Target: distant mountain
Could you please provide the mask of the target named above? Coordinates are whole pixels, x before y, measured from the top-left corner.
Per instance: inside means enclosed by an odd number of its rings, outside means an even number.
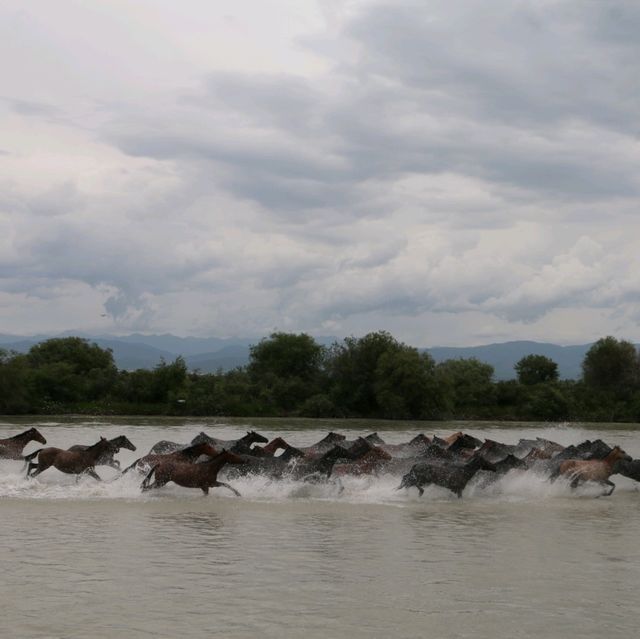
[[[112,339],[128,343],[144,344],[160,350],[167,351],[185,357],[200,355],[208,353],[215,353],[227,347],[240,345],[248,349],[249,345],[258,343],[262,339],[258,337],[250,338],[218,338],[214,337],[208,338],[180,337],[169,334],[155,335],[132,334],[125,336],[119,336]]]
[[[190,370],[198,370],[204,373],[232,370],[249,362],[250,346],[259,343],[261,338],[204,338],[180,337],[169,334],[159,335],[134,334],[123,336],[96,336],[74,333],[112,351],[119,369],[132,370],[139,368],[153,368],[163,359],[169,363],[180,355],[184,357]],[[436,362],[452,359],[474,357],[493,366],[496,380],[515,379],[514,364],[523,357],[530,354],[544,355],[557,362],[561,379],[578,379],[581,375],[581,365],[585,355],[591,344],[566,346],[530,341],[514,341],[473,347],[436,347],[419,349],[430,352]],[[22,337],[0,333],[0,348],[26,353],[35,343],[61,335],[42,335]],[[314,337],[319,344],[328,345],[340,340],[331,336]]]
[[[221,369],[225,371],[231,370],[239,366],[244,366],[249,363],[250,351],[249,346],[235,345],[231,345],[223,348],[216,352],[190,356],[186,358],[186,362],[191,370],[198,370],[203,373],[212,373]]]
[[[141,368],[152,369],[163,359],[169,362],[174,360],[176,355],[168,351],[161,350],[142,344],[134,343],[130,344],[116,339],[105,339],[98,337],[89,337],[89,341],[94,342],[103,349],[112,349],[115,364],[119,369],[130,370]],[[3,349],[25,353],[34,345],[44,339],[32,338],[13,342],[0,342]]]
[[[532,341],[514,341],[510,342],[472,347],[439,347],[420,349],[429,352],[437,363],[449,359],[474,357],[493,366],[495,371],[495,378],[499,380],[516,378],[514,366],[522,357],[531,354],[537,354],[547,356],[558,364],[558,370],[561,379],[577,379],[582,375],[581,366],[583,359],[591,344],[572,346],[563,346],[547,343],[540,343]]]

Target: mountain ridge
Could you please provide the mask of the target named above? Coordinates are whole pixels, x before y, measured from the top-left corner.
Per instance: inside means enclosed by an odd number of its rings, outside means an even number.
[[[171,361],[180,356],[184,357],[189,369],[206,373],[229,370],[248,364],[251,345],[257,344],[262,338],[235,337],[227,338],[209,338],[181,337],[170,334],[157,334],[147,335],[136,333],[121,336],[107,335],[94,335],[78,332],[73,334],[96,343],[102,348],[111,348],[117,367],[126,370],[133,370],[137,368],[153,368],[162,361]],[[566,346],[529,340],[515,340],[506,342],[467,347],[438,346],[417,348],[421,352],[429,352],[437,363],[445,360],[474,357],[493,366],[496,380],[515,379],[514,365],[521,358],[530,354],[546,355],[557,363],[561,379],[578,379],[581,374],[581,365],[585,355],[592,343]],[[69,333],[54,335],[19,336],[0,333],[0,348],[26,353],[34,344],[53,337],[69,336]],[[313,337],[321,344],[327,345],[340,340],[332,336]]]

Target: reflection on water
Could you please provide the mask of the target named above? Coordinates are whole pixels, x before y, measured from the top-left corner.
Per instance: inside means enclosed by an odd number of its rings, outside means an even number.
[[[619,487],[610,499],[576,495],[533,478],[512,477],[497,487],[470,487],[460,500],[441,490],[427,491],[423,500],[412,492],[396,491],[397,477],[346,479],[344,493],[328,488],[247,479],[233,483],[244,493],[240,499],[220,490],[205,498],[197,492],[169,486],[153,495],[140,495],[139,476],[110,484],[83,480],[79,484],[55,471],[27,483],[17,462],[0,465],[0,552],[3,574],[0,587],[2,637],[194,637],[394,637],[626,637],[634,636],[640,620],[636,599],[640,581],[640,495],[631,481],[615,479]],[[160,438],[187,441],[208,424],[173,425],[171,435],[151,421],[137,426],[102,421],[101,425],[39,425],[53,446],[92,442],[101,434],[112,437],[125,431],[143,453]],[[521,436],[543,436],[565,443],[601,436],[640,457],[640,439],[633,430],[589,431],[570,428],[499,432],[483,423],[474,434],[514,442]],[[322,432],[287,430],[281,424],[279,433],[302,445],[320,438]],[[377,424],[374,429],[391,442],[407,440],[416,430],[385,431]],[[240,428],[229,424],[216,433],[221,437],[236,437]],[[122,463],[130,463],[138,453],[122,452]],[[16,427],[4,426],[0,430],[13,433]]]

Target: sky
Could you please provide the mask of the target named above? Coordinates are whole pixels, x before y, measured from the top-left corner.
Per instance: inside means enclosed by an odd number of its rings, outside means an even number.
[[[102,334],[169,333],[186,336],[263,336],[277,330],[343,337],[384,329],[413,346],[470,345],[526,339],[567,344],[589,342],[605,335],[640,341],[640,2],[618,0],[367,0],[135,0],[2,0],[0,14],[0,332],[23,335],[77,330]]]

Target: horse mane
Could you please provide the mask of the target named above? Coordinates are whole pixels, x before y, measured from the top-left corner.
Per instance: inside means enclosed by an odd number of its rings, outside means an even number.
[[[23,437],[31,432],[37,430],[33,427],[32,427],[28,429],[28,430],[8,438],[7,439],[15,440]]]
[[[90,446],[85,450],[89,451],[93,449],[94,449],[100,445],[104,445],[105,441],[108,445],[109,441],[109,440],[101,436],[99,441],[94,444]]]

